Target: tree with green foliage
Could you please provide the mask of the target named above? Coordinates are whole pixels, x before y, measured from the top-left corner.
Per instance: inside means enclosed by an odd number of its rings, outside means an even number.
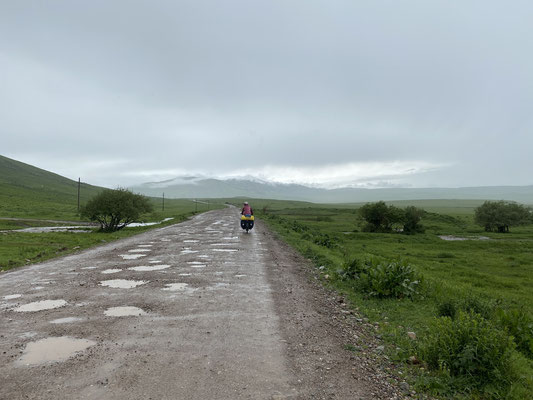
[[[387,205],[383,200],[375,203],[367,203],[358,210],[361,217],[366,223],[363,230],[369,232],[390,232],[395,224],[403,224],[405,217],[403,210],[392,205],[387,206]]]
[[[493,231],[502,233],[509,232],[509,227],[523,225],[533,222],[532,221],[533,216],[531,208],[525,206],[514,202],[502,201],[485,201],[483,204],[475,209],[474,221],[479,225],[484,227],[485,231],[489,232],[493,232]]]
[[[411,234],[420,233],[424,232],[424,228],[420,223],[421,219],[425,212],[424,210],[413,206],[407,206],[404,211],[405,216],[404,221],[403,232],[407,234]]]
[[[119,188],[115,190],[106,189],[88,201],[88,202],[81,210],[81,216],[100,223],[101,231],[107,232],[111,232],[119,230],[138,219],[141,214],[153,211],[153,207],[148,198],[142,195],[133,193],[127,189]]]

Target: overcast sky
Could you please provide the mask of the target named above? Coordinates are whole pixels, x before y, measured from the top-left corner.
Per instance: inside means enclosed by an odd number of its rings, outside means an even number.
[[[28,1],[0,0],[0,154],[85,182],[111,187],[166,179],[185,174],[216,176],[252,175],[281,182],[298,182],[323,186],[461,186],[533,184],[533,1],[373,0],[266,0],[72,1]]]

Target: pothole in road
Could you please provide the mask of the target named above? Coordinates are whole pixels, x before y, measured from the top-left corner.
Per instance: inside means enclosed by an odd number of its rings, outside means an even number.
[[[141,285],[148,283],[148,281],[140,281],[130,280],[118,279],[116,280],[111,280],[101,281],[100,284],[101,286],[105,286],[113,288],[120,288],[125,289],[134,288]]]
[[[168,268],[172,266],[170,265],[165,265],[161,264],[163,265],[144,266],[140,266],[132,267],[128,268],[128,270],[139,271],[143,272],[146,271],[152,271],[163,270]]]
[[[121,257],[125,260],[132,260],[147,256],[144,254],[124,254],[122,255],[118,255]]]
[[[198,251],[187,249],[185,249],[181,251],[181,254],[189,254],[198,253]]]
[[[72,356],[96,344],[96,342],[85,339],[78,339],[65,336],[63,337],[52,337],[39,340],[35,342],[28,343],[21,358],[15,362],[19,365],[36,365],[45,363],[65,361]]]
[[[22,297],[22,294],[11,294],[13,295],[9,295],[3,296],[4,301],[5,300],[9,300],[18,298]]]
[[[147,313],[143,310],[141,308],[130,306],[121,306],[119,307],[112,307],[107,309],[104,313],[107,316],[119,317],[124,316],[137,316],[146,315]]]
[[[112,274],[117,273],[122,271],[122,269],[108,269],[100,272],[103,274]]]
[[[170,284],[165,284],[166,288],[161,289],[167,291],[181,291],[189,289],[192,290],[194,290],[189,288],[187,283],[172,283]]]
[[[62,299],[57,300],[45,300],[29,303],[18,307],[13,310],[16,312],[33,312],[51,309],[59,308],[68,305],[66,301]]]
[[[50,323],[55,324],[64,324],[78,322],[83,321],[83,319],[82,318],[74,317],[64,317],[66,318],[61,318],[50,321]]]

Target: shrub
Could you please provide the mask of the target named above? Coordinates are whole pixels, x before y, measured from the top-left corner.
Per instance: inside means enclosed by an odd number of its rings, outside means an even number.
[[[104,190],[94,197],[90,199],[86,205],[81,209],[81,215],[88,218],[92,221],[100,222],[101,230],[105,232],[112,232],[123,228],[138,219],[142,213],[150,212],[153,208],[147,197],[137,194],[135,194],[128,190],[119,188],[115,190],[108,189]]]
[[[515,309],[507,310],[499,309],[496,314],[496,317],[499,324],[505,331],[508,335],[512,336],[518,350],[528,358],[533,358],[533,322],[530,316],[522,309]]]
[[[486,320],[477,313],[459,311],[455,319],[444,317],[436,318],[430,326],[428,334],[422,338],[419,347],[419,358],[427,363],[428,369],[442,373],[451,378],[451,384],[460,390],[473,390],[483,393],[506,393],[514,378],[511,374],[514,343],[504,332],[496,329]]]
[[[451,300],[446,300],[442,302],[440,302],[437,306],[437,316],[442,317],[448,317],[452,319],[454,319],[456,315],[457,311],[457,307],[455,302]]]
[[[396,298],[413,297],[418,294],[421,282],[421,277],[410,264],[403,261],[384,261],[372,260],[362,261],[354,259],[345,263],[339,272],[340,278],[353,280],[356,287],[361,291],[373,297],[384,298],[391,297]]]

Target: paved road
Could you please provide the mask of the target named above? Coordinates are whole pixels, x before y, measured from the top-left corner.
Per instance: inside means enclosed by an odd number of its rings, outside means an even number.
[[[248,234],[240,230],[236,209],[225,209],[200,215],[184,223],[150,231],[134,237],[45,263],[22,268],[0,275],[0,399],[149,399],[279,399],[297,397],[296,379],[288,365],[286,350],[267,277],[266,250],[257,229]]]

